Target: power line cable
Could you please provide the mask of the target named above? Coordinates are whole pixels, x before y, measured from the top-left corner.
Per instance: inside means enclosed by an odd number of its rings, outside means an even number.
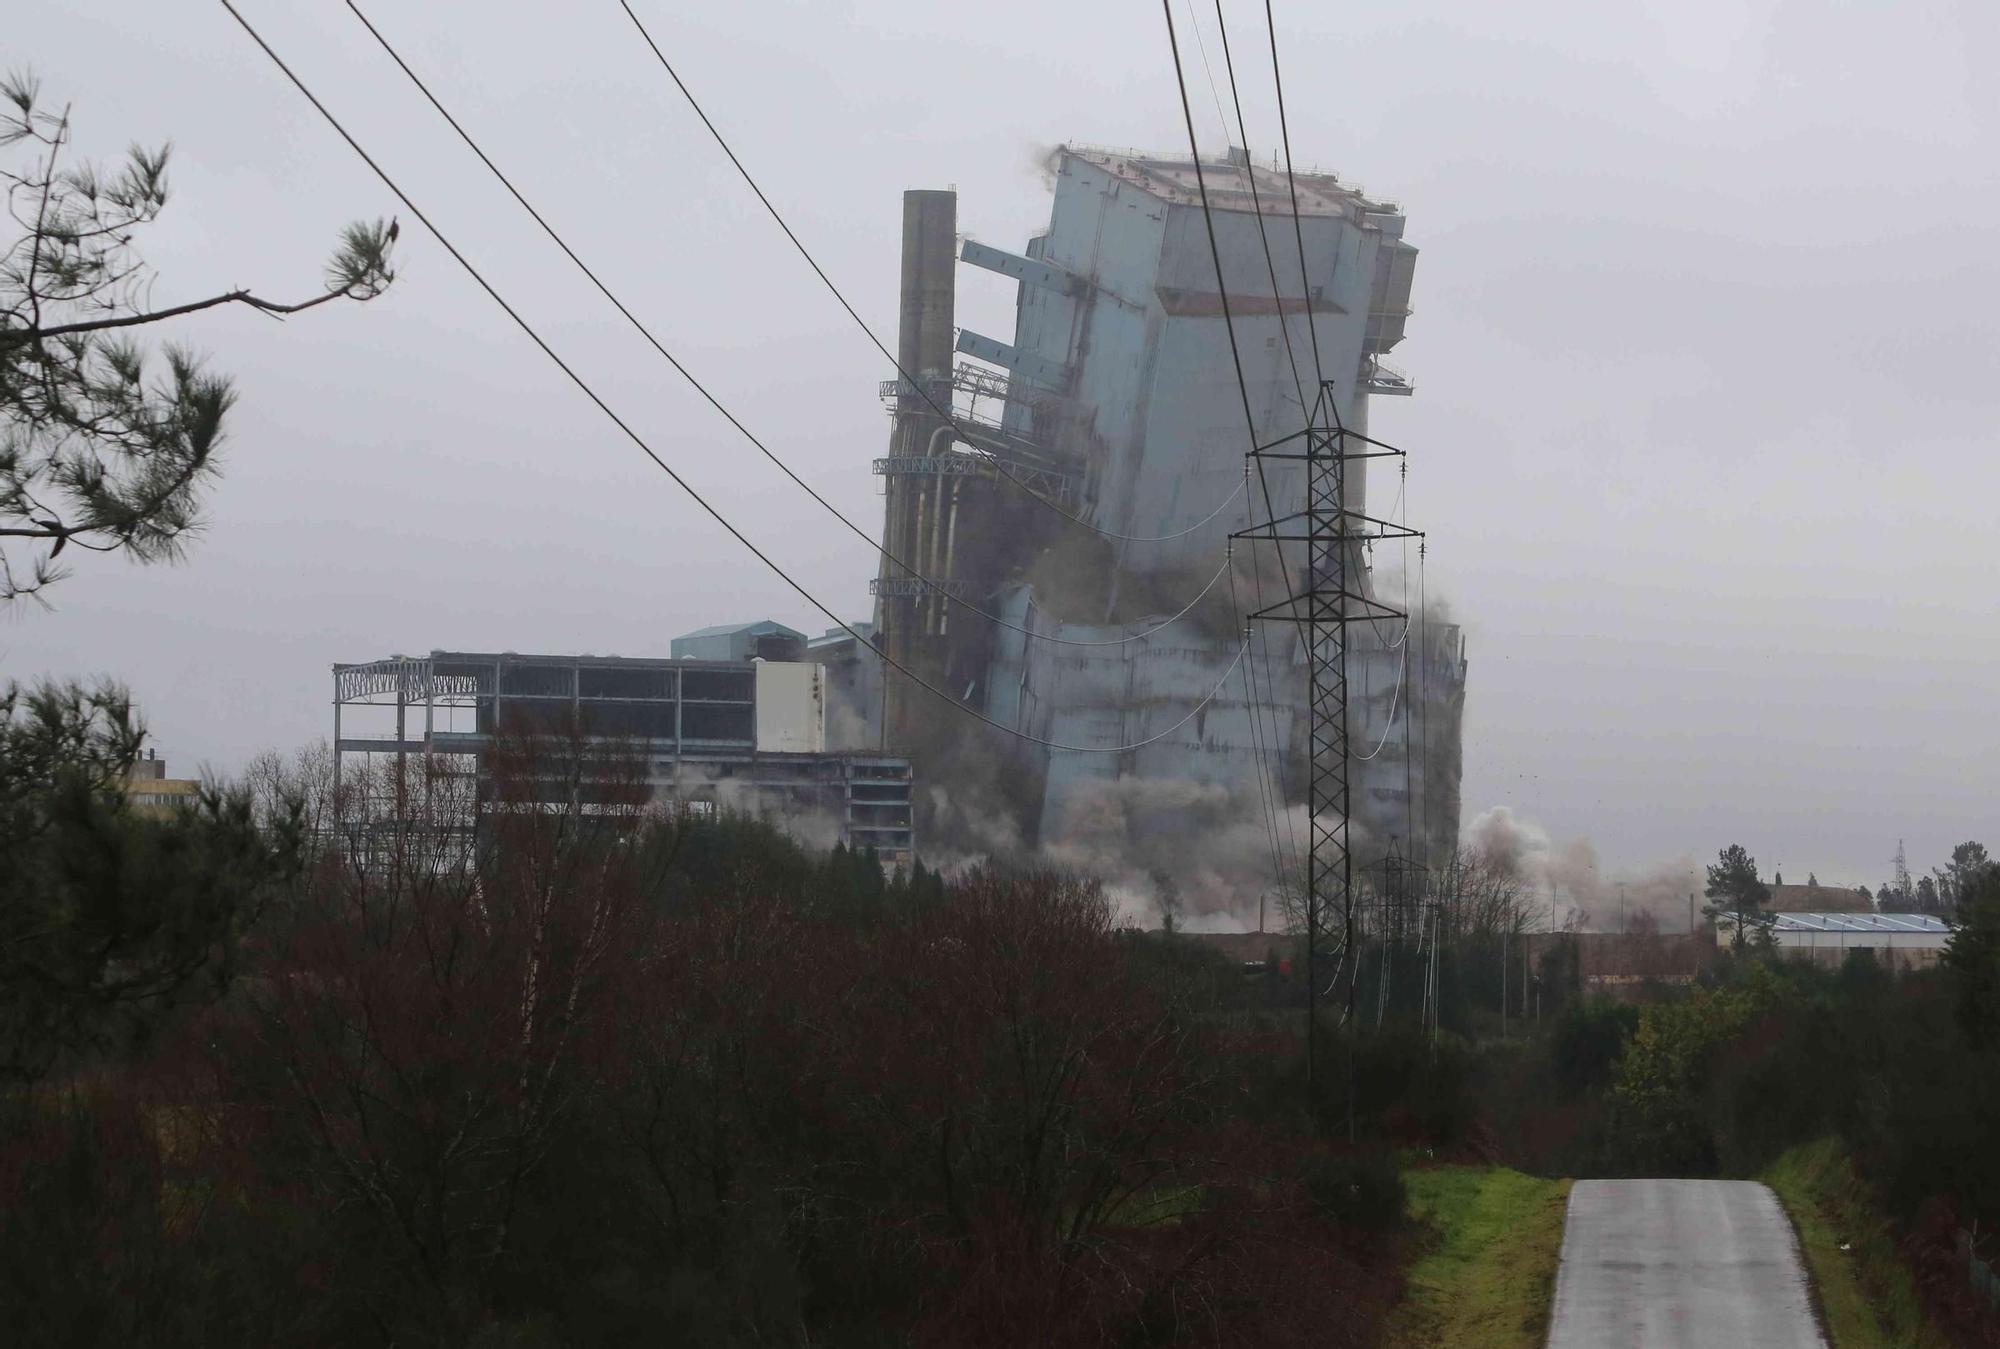
[[[1226,140],[1228,135],[1228,120],[1224,111],[1194,6],[1193,0],[1185,0],[1190,25],[1194,36],[1223,134]]]
[[[1282,887],[1285,876],[1285,863],[1278,826],[1278,803],[1274,802],[1272,785],[1265,770],[1264,753],[1256,709],[1256,692],[1252,662],[1246,659],[1244,664],[1245,706],[1250,716],[1258,789],[1265,820],[1274,873],[1273,879]],[[1251,635],[1245,631],[1246,652]]]
[[[1270,760],[1259,757],[1258,772],[1273,776],[1275,798],[1284,805],[1283,818],[1285,834],[1290,846],[1290,865],[1295,870],[1302,866],[1296,833],[1289,810],[1290,798],[1288,781],[1284,772],[1284,753],[1278,746],[1279,736],[1274,693],[1264,695],[1270,706],[1271,728],[1268,740],[1272,747]],[[1248,549],[1251,560],[1253,585],[1259,612],[1264,609],[1264,589],[1257,550],[1253,541]],[[1269,667],[1268,634],[1259,633],[1265,654],[1265,684],[1267,689],[1274,687]],[[1253,700],[1250,709],[1254,726],[1262,739],[1258,702]],[[1246,499],[1244,509],[1246,526],[1252,523],[1250,503]],[[1253,646],[1250,661],[1253,683],[1256,667],[1256,650]],[[1241,606],[1232,587],[1232,601],[1240,612]]]
[[[812,255],[735,153],[627,1],[619,2],[645,42],[705,128],[794,247],[862,332],[899,373],[900,387],[916,395],[962,439],[975,446],[980,442],[977,431],[968,431],[949,407],[940,405],[927,387],[904,368]],[[1217,517],[1243,488],[1240,483],[1209,515],[1186,529],[1160,535],[1136,535],[1107,530],[1039,493],[995,464],[995,472],[1033,499],[1074,524],[1116,541],[1140,543],[1167,542],[1192,534]]]
[[[1303,233],[1295,179],[1276,34],[1271,0],[1265,0],[1265,5],[1277,107],[1281,128],[1281,138],[1284,152],[1286,177],[1293,210],[1294,229],[1302,280],[1308,275],[1303,240]],[[1316,378],[1322,384],[1325,377],[1317,338],[1316,323],[1309,304],[1306,313],[1313,354],[1313,362]]]
[[[668,350],[648,326],[620,299],[525,196],[445,106],[353,0],[347,6],[397,66],[496,179],[577,268],[648,344],[739,433],[813,500],[878,554],[919,581],[927,580],[916,568],[893,554],[806,481],[733,414]],[[1043,641],[1070,646],[1095,647],[1124,645],[1148,637],[1181,618],[1212,589],[1223,568],[1218,568],[1195,598],[1168,620],[1143,632],[1107,640],[1083,640],[1036,632],[1007,620],[942,587],[931,587],[949,602],[997,625]]]
[[[1254,655],[1247,655],[1245,663],[1246,711],[1249,715],[1254,762],[1260,799],[1265,814],[1274,871],[1274,880],[1283,888],[1287,872],[1278,827],[1278,805],[1275,786],[1271,779],[1265,751],[1254,672]],[[1243,613],[1232,570],[1230,587],[1232,608],[1238,613]],[[1251,654],[1254,623],[1249,623],[1244,634],[1245,652]]]
[[[218,2],[381,181],[538,348],[667,476],[747,550],[837,627],[866,646],[865,639],[763,551],[666,462],[540,335],[438,228],[228,0]],[[952,708],[1009,735],[1050,749],[1083,753],[1125,753],[1153,744],[1178,731],[1213,702],[1236,667],[1234,660],[1207,695],[1181,721],[1146,739],[1118,746],[1083,746],[1064,744],[1023,732],[961,703],[882,651],[878,653],[885,663]],[[1240,661],[1249,645],[1246,641],[1235,659]]]
[[[1404,713],[1402,750],[1405,770],[1405,834],[1411,838],[1414,851],[1415,805],[1413,759],[1411,751],[1411,735],[1414,707],[1406,705]],[[1404,628],[1399,641],[1406,651],[1410,633],[1408,541],[1406,536],[1400,543],[1403,596]],[[1405,459],[1400,462],[1400,477],[1397,506],[1399,523],[1407,529],[1407,491],[1408,463]],[[1428,653],[1420,648],[1417,655],[1420,662],[1427,659]]]
[[[1250,401],[1239,345],[1234,331],[1233,316],[1222,268],[1214,221],[1196,135],[1170,0],[1161,0],[1175,69],[1177,93],[1182,107],[1189,145],[1232,363],[1252,453],[1249,458],[1255,466],[1260,490],[1265,502],[1267,517],[1275,520],[1277,516],[1261,459],[1253,454],[1258,448],[1257,425]],[[1297,603],[1282,545],[1274,542],[1274,548],[1287,599],[1287,607],[1293,611],[1302,641],[1310,651],[1312,642],[1309,626],[1297,613]],[[1253,570],[1258,576],[1259,608],[1263,610],[1261,577],[1254,540],[1251,546]]]
[[[1366,754],[1357,754],[1349,756],[1355,761],[1360,762],[1372,761],[1382,752],[1394,730],[1396,714],[1403,690],[1408,666],[1408,655],[1407,644],[1403,644],[1403,657],[1399,662],[1397,679],[1393,690],[1388,722],[1375,748]],[[1405,623],[1405,635],[1407,636],[1408,619]]]
[[[1298,245],[1298,282],[1306,300],[1306,330],[1312,334],[1312,371],[1317,381],[1326,378],[1320,364],[1320,331],[1312,313],[1312,291],[1306,280],[1306,234],[1298,206],[1298,182],[1292,173],[1292,137],[1284,109],[1284,75],[1278,64],[1278,30],[1268,0],[1264,4],[1264,21],[1270,33],[1270,73],[1278,101],[1278,125],[1284,141],[1284,181],[1292,202],[1292,233]],[[1230,60],[1230,36],[1222,18],[1222,0],[1216,0],[1216,26],[1222,30],[1222,59],[1230,77],[1230,98],[1236,101],[1236,122],[1247,147],[1251,136],[1242,121],[1242,103],[1236,89],[1236,64]],[[1258,198],[1255,166],[1245,166],[1243,175],[1250,180],[1250,199],[1258,211],[1258,238],[1264,242],[1264,265],[1270,272],[1273,299],[1278,298],[1278,272],[1270,254],[1270,236],[1264,233],[1264,207]],[[1404,621],[1401,634],[1387,648],[1394,651],[1410,638],[1410,565],[1410,543],[1407,535],[1402,544],[1404,555]],[[1410,467],[1407,459],[1402,466],[1394,507],[1400,528],[1408,528],[1406,497]],[[1292,353],[1292,326],[1285,322],[1281,303],[1280,318],[1288,359]],[[1368,613],[1368,625],[1382,641],[1382,619]],[[1294,365],[1291,379],[1298,383],[1298,366]],[[1369,444],[1383,444],[1367,436],[1359,436]],[[1300,406],[1304,406],[1304,392],[1300,392]],[[1376,756],[1383,752],[1378,744]]]
[[[1302,874],[1303,866],[1297,832],[1290,808],[1293,800],[1285,767],[1286,755],[1280,743],[1276,693],[1276,681],[1270,657],[1268,629],[1260,627],[1257,634],[1258,646],[1253,648],[1250,659],[1254,675],[1258,660],[1258,652],[1262,652],[1264,700],[1271,723],[1268,741],[1273,747],[1272,762],[1279,798],[1286,805],[1282,815],[1283,826],[1290,845],[1292,874]]]
[[[1285,318],[1282,298],[1256,180],[1255,165],[1250,161],[1247,127],[1240,101],[1240,91],[1233,72],[1233,62],[1221,0],[1216,0],[1215,8],[1232,105],[1235,111],[1240,142],[1244,149],[1243,171],[1248,184],[1272,291],[1273,302],[1303,419],[1310,420],[1311,411],[1306,401],[1294,351],[1289,322]],[[1301,276],[1302,298],[1310,319],[1311,296],[1302,267]]]
[[[1305,398],[1290,326],[1285,320],[1282,290],[1277,277],[1254,166],[1250,161],[1248,150],[1250,140],[1240,98],[1240,87],[1234,74],[1233,55],[1227,33],[1226,18],[1221,0],[1215,0],[1216,16],[1225,64],[1226,77],[1231,91],[1231,100],[1236,116],[1239,141],[1245,148],[1244,174],[1251,198],[1275,310],[1284,342],[1287,360],[1302,416],[1310,419],[1310,409]],[[1302,297],[1309,327],[1313,325],[1310,287],[1301,243],[1299,256]],[[1298,204],[1295,189],[1290,192],[1296,233],[1298,229]],[[1322,378],[1318,363],[1316,333],[1314,329],[1314,365],[1316,382]],[[1267,487],[1265,493],[1267,509],[1271,505]],[[1276,714],[1273,707],[1274,731]],[[1267,667],[1267,679],[1271,676]]]
[[[1182,107],[1192,161],[1229,349],[1260,489],[1265,502],[1267,519],[1277,519],[1262,461],[1253,454],[1258,449],[1257,424],[1251,405],[1227,289],[1222,270],[1218,242],[1192,117],[1191,106],[1170,0],[1161,0],[1175,69],[1177,93]],[[1310,650],[1312,640],[1307,622],[1296,614],[1298,594],[1293,588],[1282,545],[1273,543],[1285,589],[1288,608],[1292,609],[1303,641]]]
[[[1245,421],[1246,435],[1253,452],[1258,448],[1257,422],[1251,407],[1240,350],[1236,336],[1200,154],[1170,0],[1161,0],[1176,77],[1176,88],[1182,108],[1191,155],[1234,373]],[[1253,453],[1247,457],[1255,466],[1268,517],[1277,518],[1262,463]],[[1282,547],[1273,542],[1290,609],[1296,610],[1295,597]],[[1258,580],[1259,610],[1263,610],[1261,575],[1254,539],[1251,543],[1252,564]],[[1310,647],[1310,633],[1302,618],[1298,624],[1301,637]]]
[[[1273,775],[1272,762],[1282,763],[1282,755],[1276,748],[1276,717],[1274,708],[1270,751],[1267,757],[1255,684],[1255,652],[1253,648],[1247,669],[1246,684],[1251,690],[1250,711],[1254,752],[1257,760],[1260,794],[1265,797],[1271,817],[1271,826],[1275,841],[1277,829],[1277,811],[1269,804],[1275,797],[1282,803],[1276,783],[1271,780]],[[1273,302],[1285,340],[1287,355],[1302,416],[1309,415],[1292,348],[1288,325],[1283,324],[1282,300],[1268,241],[1265,236],[1263,249],[1272,291]],[[1239,143],[1246,147],[1249,143],[1236,82],[1220,0],[1217,0],[1218,31],[1225,60],[1226,75],[1231,91],[1231,102],[1235,109]],[[1227,134],[1227,117],[1222,110],[1193,4],[1189,0],[1188,9],[1190,21],[1210,84],[1212,94],[1216,95],[1218,116],[1224,120],[1225,138]],[[1257,564],[1254,543],[1251,548],[1255,584],[1259,611],[1264,607],[1261,567]],[[1250,177],[1253,207],[1256,212],[1261,236],[1263,223],[1261,204],[1257,197],[1253,172]],[[1291,823],[1287,807],[1285,825],[1296,855],[1296,835],[1291,832]],[[1279,882],[1284,884],[1284,873],[1281,868]],[[1252,523],[1247,517],[1246,506],[1246,524]]]
[[[1162,0],[1175,70],[1177,90],[1182,107],[1207,235],[1233,368],[1249,440],[1253,449],[1257,448],[1257,423],[1251,405],[1239,347],[1235,336],[1230,304],[1221,264],[1191,110],[1170,0]]]
[[[1307,274],[1300,212],[1291,160],[1288,127],[1284,110],[1281,70],[1278,57],[1274,20],[1268,0],[1266,4],[1267,26],[1270,32],[1274,80],[1286,159],[1286,178],[1291,201],[1302,286],[1306,286]],[[1382,739],[1371,752],[1353,757],[1363,761],[1373,760],[1382,752],[1394,727],[1397,704],[1402,694],[1408,667],[1406,644],[1409,635],[1407,541],[1405,537],[1404,596],[1405,620],[1401,634],[1385,649],[1405,648],[1392,698],[1389,721]],[[1298,383],[1297,367],[1292,352],[1289,324],[1283,324],[1282,303],[1267,234],[1264,230],[1260,195],[1257,190],[1254,165],[1245,165],[1245,174],[1258,220],[1260,235],[1289,359],[1293,361],[1294,383]],[[1216,1],[1218,27],[1240,135],[1246,147],[1248,138],[1233,70],[1233,62],[1221,0]],[[1309,287],[1307,288],[1306,305],[1308,325],[1312,338],[1315,374],[1323,379],[1315,324],[1311,312]],[[1406,529],[1406,498],[1407,464],[1404,464],[1396,507],[1401,513],[1398,526]],[[1381,640],[1379,620],[1371,614],[1369,623]],[[1407,770],[1408,751],[1406,743],[1405,754]],[[1304,407],[1303,389],[1299,399]]]
[[[1426,788],[1419,810],[1419,827],[1423,841],[1423,857],[1428,872],[1429,830],[1428,812],[1431,783],[1431,744],[1428,732],[1428,668],[1431,650],[1428,640],[1428,612],[1425,574],[1426,540],[1419,540],[1418,594],[1418,616],[1420,656],[1418,668],[1419,683],[1416,710],[1419,720],[1419,733],[1423,746],[1422,755]]]

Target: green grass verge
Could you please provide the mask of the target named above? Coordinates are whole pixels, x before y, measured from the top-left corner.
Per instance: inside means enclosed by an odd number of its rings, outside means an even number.
[[[1898,1251],[1890,1222],[1874,1210],[1838,1141],[1826,1139],[1788,1151],[1758,1177],[1776,1192],[1795,1225],[1814,1282],[1827,1333],[1835,1349],[1930,1349],[1949,1345],[1949,1339],[1927,1320],[1907,1267]]]
[[[1503,1168],[1442,1167],[1405,1172],[1412,1216],[1429,1231],[1425,1253],[1409,1271],[1404,1299],[1391,1317],[1384,1343],[1400,1349],[1458,1349],[1462,1347],[1539,1349],[1545,1338],[1562,1238],[1569,1181],[1541,1179]]]

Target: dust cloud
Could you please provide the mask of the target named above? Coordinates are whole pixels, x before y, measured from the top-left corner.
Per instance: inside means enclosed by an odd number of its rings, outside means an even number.
[[[1587,931],[1620,931],[1646,914],[1662,933],[1688,931],[1689,894],[1696,895],[1697,915],[1702,882],[1700,866],[1691,855],[1630,876],[1606,876],[1592,842],[1581,838],[1557,843],[1541,825],[1516,815],[1510,807],[1496,806],[1481,812],[1466,829],[1466,849],[1478,860],[1525,887],[1532,914],[1535,899],[1545,900],[1546,921],[1555,926],[1573,925]]]

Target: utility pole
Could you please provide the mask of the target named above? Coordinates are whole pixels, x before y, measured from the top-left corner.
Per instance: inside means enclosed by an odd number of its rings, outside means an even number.
[[[1339,906],[1344,960],[1353,964],[1347,988],[1345,1019],[1349,1037],[1348,1132],[1354,1133],[1352,1039],[1359,1025],[1354,1013],[1360,953],[1356,944],[1353,862],[1350,846],[1350,764],[1346,624],[1406,618],[1408,614],[1372,598],[1362,585],[1361,545],[1387,539],[1423,538],[1422,533],[1347,508],[1346,465],[1351,460],[1402,456],[1403,452],[1343,426],[1332,381],[1322,381],[1305,429],[1249,451],[1263,485],[1267,465],[1301,464],[1305,475],[1303,508],[1254,524],[1233,537],[1305,551],[1304,589],[1250,615],[1250,619],[1296,624],[1307,649],[1309,686],[1309,843],[1306,880],[1307,1076],[1309,1090],[1317,1071],[1317,944],[1329,902]]]
[[[1620,898],[1620,920],[1619,931],[1622,936],[1626,931],[1626,883],[1620,882],[1618,887]]]

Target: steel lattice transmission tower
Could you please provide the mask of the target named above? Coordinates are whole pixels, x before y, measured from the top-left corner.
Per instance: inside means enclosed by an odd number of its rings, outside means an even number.
[[[1350,755],[1346,625],[1357,622],[1407,618],[1406,612],[1383,603],[1367,592],[1361,546],[1378,540],[1424,537],[1420,532],[1346,508],[1346,465],[1353,460],[1402,456],[1402,451],[1342,425],[1332,381],[1322,381],[1305,429],[1249,452],[1262,483],[1267,461],[1299,462],[1304,466],[1304,508],[1254,525],[1234,537],[1273,544],[1284,553],[1305,553],[1304,587],[1280,603],[1255,611],[1250,619],[1298,624],[1307,650],[1309,674],[1309,845],[1306,881],[1306,917],[1308,1000],[1307,1077],[1314,1077],[1320,939],[1331,903],[1341,925],[1343,961],[1359,961],[1355,944],[1354,865],[1350,835]],[[1352,1024],[1356,980],[1348,978],[1346,1018]]]

